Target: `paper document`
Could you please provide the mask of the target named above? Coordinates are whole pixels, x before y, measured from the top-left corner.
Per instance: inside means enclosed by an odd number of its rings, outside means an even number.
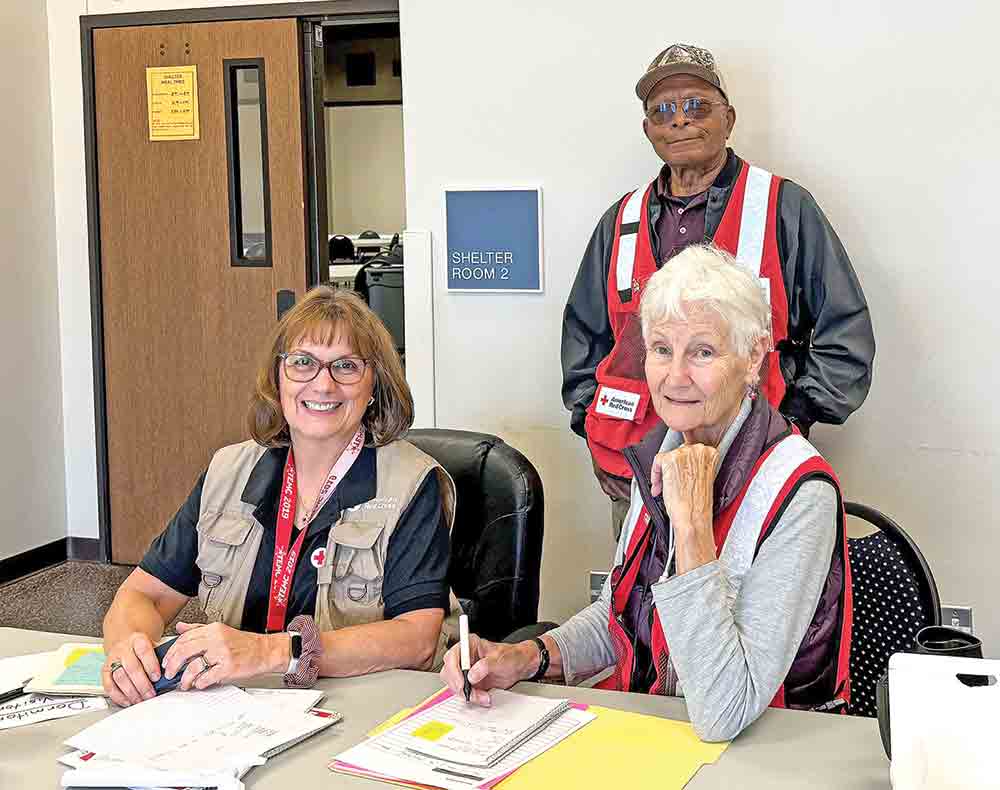
[[[73,696],[103,696],[104,692],[101,676],[101,669],[105,661],[105,656],[101,644],[68,643],[63,645],[42,664],[29,684],[25,686],[25,691],[49,694],[61,694]]]
[[[334,771],[406,784],[443,788],[447,790],[465,790],[488,787],[575,733],[594,719],[594,715],[586,710],[571,707],[549,725],[487,769],[465,766],[412,751],[409,747],[411,730],[441,719],[440,708],[452,700],[458,700],[463,707],[468,703],[446,691],[426,707],[418,707],[417,712],[402,722],[338,755],[328,767]]]
[[[104,698],[96,697],[68,697],[37,694],[27,694],[0,705],[0,730],[23,726],[44,721],[72,716],[88,712],[106,709],[108,704]]]
[[[323,691],[310,689],[280,689],[258,688],[243,688],[245,692],[258,700],[266,702],[274,707],[293,713],[305,713],[318,704],[325,695]]]
[[[29,682],[54,653],[46,652],[0,659],[0,695],[15,689],[21,688]]]
[[[102,720],[67,740],[65,744],[73,748],[96,753],[102,759],[112,759],[159,769],[171,770],[178,765],[193,771],[217,772],[251,763],[254,758],[270,756],[331,725],[335,720],[298,712],[290,712],[232,686],[224,686],[201,691],[176,691],[136,704]],[[182,779],[168,784],[186,784]]]
[[[462,765],[485,768],[492,765],[533,735],[546,727],[569,708],[568,700],[528,696],[502,690],[491,692],[492,706],[486,707],[470,704],[458,696],[453,696],[430,709],[411,718],[407,726],[398,728],[395,737],[409,750]]]

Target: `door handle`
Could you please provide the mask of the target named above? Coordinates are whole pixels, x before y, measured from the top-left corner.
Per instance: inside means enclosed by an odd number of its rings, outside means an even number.
[[[292,290],[279,290],[276,295],[276,309],[278,321],[295,303],[295,292]]]

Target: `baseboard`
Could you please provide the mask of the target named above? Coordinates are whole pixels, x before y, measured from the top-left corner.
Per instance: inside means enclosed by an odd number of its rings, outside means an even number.
[[[0,585],[47,567],[58,564],[67,560],[67,537],[52,542],[4,559],[0,560]]]
[[[78,537],[70,537],[66,539],[67,543],[67,556],[69,560],[88,561],[102,561],[99,539],[82,538]]]
[[[64,562],[68,559],[80,561],[101,561],[100,540],[69,536],[4,559],[0,559],[0,585],[4,584],[48,567]]]

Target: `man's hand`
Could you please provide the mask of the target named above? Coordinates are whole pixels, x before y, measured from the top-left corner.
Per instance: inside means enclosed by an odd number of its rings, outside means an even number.
[[[716,559],[713,526],[713,492],[719,454],[716,448],[700,444],[682,446],[672,451],[656,454],[651,471],[651,490],[654,496],[662,494],[665,509],[669,517],[675,538],[677,573],[684,573]]]
[[[106,660],[101,672],[103,686],[106,694],[115,704],[124,707],[155,697],[152,683],[160,678],[161,673],[152,642],[145,633],[134,632],[109,648],[106,653]]]
[[[173,643],[165,657],[162,673],[170,679],[186,664],[179,687],[182,691],[194,688],[203,689],[213,685],[243,680],[269,672],[283,672],[288,663],[287,648],[282,652],[283,643],[289,641],[285,634],[266,635],[244,632],[218,622],[206,625],[190,624],[179,622],[176,629],[181,636]]]
[[[600,485],[602,490],[609,498],[628,501],[630,499],[631,487],[631,482],[627,479],[616,476],[606,472],[597,464],[596,460],[592,459],[592,464],[594,473]]]

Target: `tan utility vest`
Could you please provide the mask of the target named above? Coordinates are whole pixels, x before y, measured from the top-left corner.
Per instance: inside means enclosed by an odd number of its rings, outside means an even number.
[[[344,511],[330,530],[324,564],[318,569],[315,620],[321,632],[383,620],[384,607],[382,589],[388,544],[398,521],[430,472],[437,473],[441,492],[443,516],[450,534],[455,514],[455,486],[450,476],[434,459],[406,441],[399,440],[377,449],[375,498]],[[241,628],[245,601],[264,529],[254,516],[255,506],[240,499],[253,468],[267,449],[251,441],[222,448],[213,457],[204,480],[198,524],[198,553],[196,562],[201,574],[198,596],[209,622],[223,622],[237,629]],[[440,637],[435,663],[439,662],[460,613],[459,601],[451,594],[451,610]]]

